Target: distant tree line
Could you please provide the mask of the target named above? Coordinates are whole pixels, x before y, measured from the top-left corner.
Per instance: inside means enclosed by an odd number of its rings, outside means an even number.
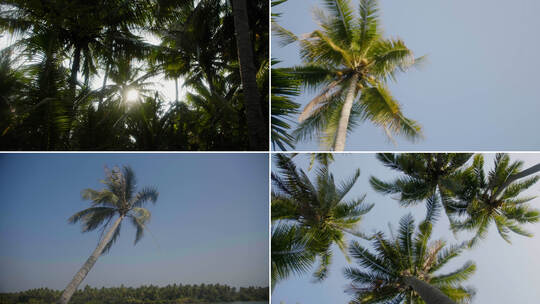
[[[220,284],[210,284],[190,285],[175,284],[162,287],[151,285],[144,285],[136,288],[123,286],[108,288],[94,288],[86,285],[84,289],[78,290],[71,299],[70,303],[77,304],[133,304],[137,303],[154,304],[195,303],[223,302],[244,301],[268,301],[269,297],[269,291],[268,287],[244,287],[238,288]],[[62,291],[45,288],[39,288],[13,293],[0,293],[0,304],[30,303],[35,304],[46,304],[55,303],[60,296]]]

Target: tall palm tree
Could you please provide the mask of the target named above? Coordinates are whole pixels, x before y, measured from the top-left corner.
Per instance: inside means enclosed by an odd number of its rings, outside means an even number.
[[[345,276],[352,281],[348,291],[354,295],[353,303],[416,303],[439,304],[469,303],[474,294],[473,289],[460,285],[475,272],[476,267],[474,263],[469,261],[453,272],[442,274],[437,272],[451,260],[459,255],[464,248],[465,244],[445,248],[446,243],[441,240],[430,242],[432,226],[429,221],[422,222],[416,231],[413,217],[409,214],[400,220],[400,226],[395,237],[386,238],[380,231],[372,241],[373,252],[362,246],[357,242],[353,242],[349,250],[350,255],[364,268],[347,267],[344,272]]]
[[[125,218],[129,218],[136,229],[135,245],[140,240],[152,213],[143,207],[147,202],[155,203],[158,197],[158,193],[156,189],[152,187],[145,187],[137,193],[137,186],[134,172],[129,166],[125,166],[121,169],[116,167],[111,170],[106,169],[105,189],[100,190],[86,189],[82,191],[82,197],[91,201],[91,207],[78,212],[71,216],[68,221],[73,224],[81,221],[83,228],[83,232],[93,231],[100,228],[104,233],[108,226],[107,232],[101,238],[99,244],[84,264],[64,290],[59,300],[62,304],[68,303],[73,294],[96,262],[100,255],[109,251],[113,243],[117,240],[120,233],[121,223]]]
[[[360,174],[359,170],[349,179],[336,186],[333,175],[329,171],[328,165],[318,168],[314,185],[303,170],[298,170],[290,158],[278,153],[275,160],[279,173],[272,173],[272,180],[276,190],[272,192],[271,217],[273,222],[279,221],[297,226],[300,234],[307,239],[307,248],[319,258],[320,264],[314,275],[316,280],[323,280],[328,274],[328,268],[331,263],[332,254],[331,245],[336,244],[347,257],[346,250],[345,233],[351,234],[355,236],[366,237],[355,229],[365,213],[371,210],[373,204],[367,205],[363,203],[365,196],[345,201],[345,197],[355,184]]]
[[[252,150],[268,150],[268,144],[267,128],[265,127],[264,120],[261,109],[261,97],[258,88],[256,78],[257,70],[253,55],[253,46],[251,41],[246,0],[232,0],[232,5],[237,46],[238,58],[246,109],[246,115],[248,127],[250,146]]]
[[[452,224],[453,230],[465,230],[474,231],[475,235],[470,244],[474,245],[478,240],[483,238],[487,235],[489,224],[494,223],[500,235],[505,241],[510,242],[509,233],[513,232],[520,235],[532,237],[531,233],[523,229],[522,225],[540,221],[540,210],[532,208],[527,202],[531,201],[536,196],[520,197],[521,193],[532,186],[540,179],[540,175],[530,176],[540,171],[540,163],[522,171],[523,161],[511,161],[509,155],[500,153],[496,155],[493,169],[486,175],[484,171],[484,159],[482,155],[476,155],[473,164],[463,172],[461,183],[454,191],[458,202],[463,206],[459,213],[466,218]]]
[[[417,61],[401,39],[384,39],[377,13],[377,0],[360,0],[359,17],[356,19],[349,0],[324,0],[328,14],[319,8],[315,13],[321,28],[307,35],[299,37],[274,23],[273,28],[285,45],[296,41],[300,43],[300,54],[305,64],[290,69],[309,89],[318,90],[319,94],[305,107],[299,118],[300,123],[295,133],[298,139],[312,138],[314,134],[328,147],[336,151],[344,151],[347,132],[362,120],[369,120],[376,125],[382,127],[390,138],[394,134],[403,135],[410,139],[414,139],[420,136],[421,128],[416,122],[404,116],[398,103],[391,95],[386,84],[389,79],[395,80],[396,73],[405,71]]]
[[[373,176],[369,179],[373,188],[378,192],[385,194],[398,194],[400,205],[407,207],[425,201],[428,215],[430,220],[434,221],[440,212],[441,207],[444,207],[447,215],[451,215],[454,211],[454,203],[452,199],[452,189],[458,178],[464,166],[473,154],[469,153],[406,153],[402,154],[380,153],[375,157],[385,166],[404,174],[405,175],[390,182],[385,182]]]

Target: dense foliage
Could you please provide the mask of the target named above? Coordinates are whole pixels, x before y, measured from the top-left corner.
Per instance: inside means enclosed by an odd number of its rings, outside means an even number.
[[[268,137],[259,138],[268,125],[268,1],[245,1],[248,21],[243,41],[236,39],[238,15],[234,5],[243,1],[188,0],[178,1],[154,0],[125,0],[103,1],[63,0],[45,1],[3,0],[0,4],[0,35],[7,44],[0,52],[0,150],[267,150]],[[174,80],[177,94],[173,99],[164,95],[161,89],[160,79]],[[250,91],[245,87],[246,77],[241,75],[242,66],[252,65],[254,72]],[[237,45],[246,45],[246,40],[253,54],[247,62],[240,60]],[[259,100],[244,97],[254,90]],[[263,130],[253,135],[254,125]]]
[[[532,237],[531,233],[524,229],[525,224],[538,222],[540,218],[540,210],[533,208],[529,203],[535,196],[522,196],[522,192],[537,183],[540,178],[537,174],[540,170],[540,163],[523,170],[523,161],[511,161],[509,154],[502,153],[496,154],[492,169],[487,170],[482,153],[476,155],[460,153],[414,153],[394,154],[388,153],[376,155],[383,165],[404,174],[389,183],[372,176],[370,182],[375,190],[384,194],[398,194],[399,204],[406,207],[425,201],[428,216],[431,220],[435,220],[443,207],[449,218],[453,231],[472,231],[476,234],[470,241],[471,246],[487,236],[489,226],[493,223],[503,240],[510,242],[510,233]]]
[[[453,259],[459,256],[466,247],[465,243],[458,245],[449,245],[443,240],[430,241],[432,233],[432,224],[428,219],[416,226],[411,213],[401,218],[397,232],[391,232],[389,237],[379,231],[372,241],[372,250],[355,241],[351,243],[350,254],[358,265],[363,268],[347,267],[343,273],[351,282],[348,292],[354,295],[354,303],[401,303],[405,304],[420,303],[425,303],[423,297],[407,281],[412,278],[429,284],[438,289],[449,298],[458,303],[469,303],[476,292],[471,288],[460,285],[472,276],[477,268],[471,260],[449,273],[440,273],[441,269]]]
[[[297,169],[293,161],[288,157],[282,154],[276,154],[275,159],[277,170],[271,176],[274,187],[271,197],[272,243],[272,285],[294,273],[299,274],[309,271],[315,260],[319,259],[319,266],[313,275],[315,280],[323,280],[328,276],[333,254],[332,245],[336,244],[346,256],[347,248],[345,233],[355,236],[364,236],[356,229],[362,218],[374,206],[364,202],[365,196],[349,199],[345,198],[356,183],[361,172],[358,169],[350,179],[337,183],[329,169],[329,159],[322,156],[315,156],[321,163],[313,182],[302,169]]]
[[[109,304],[130,304],[141,303],[154,304],[220,302],[245,301],[269,301],[268,287],[242,287],[238,289],[227,285],[215,284],[185,285],[179,284],[173,284],[162,287],[150,285],[136,288],[123,286],[108,288],[94,288],[87,285],[84,289],[78,290],[71,299],[70,303],[77,304],[88,304],[92,303]],[[45,288],[40,288],[14,293],[4,293],[0,294],[0,304],[20,303],[49,304],[55,303],[62,291]]]

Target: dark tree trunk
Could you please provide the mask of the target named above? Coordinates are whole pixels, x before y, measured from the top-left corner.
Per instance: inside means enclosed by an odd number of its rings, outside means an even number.
[[[496,196],[502,192],[508,186],[513,182],[519,179],[536,173],[540,171],[540,163],[513,175],[509,176],[505,182],[499,187],[495,196]]]
[[[254,63],[252,45],[249,33],[248,12],[247,14],[246,0],[232,0],[233,8],[235,31],[236,35],[238,56],[240,68],[240,72],[243,88],[246,111],[247,124],[249,139],[249,145],[251,150],[268,150],[268,136],[267,127],[264,122],[267,121],[262,117],[261,104],[261,98],[258,89],[256,79],[256,69]]]
[[[76,46],[74,51],[74,55],[71,69],[70,82],[70,88],[71,96],[73,99],[73,103],[76,96],[76,95],[77,74],[80,67],[81,53],[81,48],[77,46]]]
[[[429,284],[414,277],[406,277],[404,279],[405,283],[414,289],[427,304],[457,304],[447,297],[442,291],[435,287]]]

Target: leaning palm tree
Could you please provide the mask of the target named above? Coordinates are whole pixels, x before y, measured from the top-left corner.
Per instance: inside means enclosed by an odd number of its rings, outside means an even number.
[[[279,153],[276,157],[276,164],[280,173],[272,173],[272,179],[275,189],[272,194],[271,211],[272,221],[281,224],[285,223],[295,225],[302,236],[307,239],[307,249],[315,254],[320,259],[320,265],[314,274],[315,280],[323,280],[328,274],[328,268],[331,263],[332,254],[331,245],[336,244],[346,256],[346,250],[345,233],[361,237],[366,237],[361,233],[355,230],[363,215],[371,210],[372,204],[367,205],[363,203],[365,196],[347,201],[343,199],[355,184],[360,174],[357,169],[353,177],[337,186],[327,165],[317,169],[316,178],[316,184],[312,183],[306,173],[302,169],[298,170],[290,158]]]
[[[372,242],[375,253],[367,249],[357,242],[353,242],[349,250],[350,255],[365,269],[351,267],[344,269],[345,276],[352,281],[348,291],[354,295],[353,303],[410,303],[443,304],[469,303],[474,294],[472,288],[464,287],[460,284],[469,278],[475,271],[476,267],[474,263],[469,261],[453,272],[442,274],[437,272],[451,260],[459,255],[464,248],[465,244],[445,248],[446,243],[441,240],[430,242],[432,225],[429,221],[425,221],[420,224],[416,233],[414,218],[410,214],[400,219],[400,226],[395,237],[386,238],[382,232],[377,233]]]
[[[121,223],[125,218],[129,218],[136,229],[135,245],[140,240],[148,222],[151,214],[147,209],[142,207],[148,202],[156,203],[158,197],[158,193],[156,189],[151,187],[146,187],[136,193],[137,186],[134,172],[129,166],[125,166],[121,169],[116,167],[111,170],[106,169],[106,178],[103,182],[106,187],[102,190],[86,189],[82,191],[82,197],[91,201],[91,207],[76,213],[67,220],[73,224],[81,221],[83,228],[83,232],[93,231],[101,227],[102,233],[100,241],[97,247],[94,251],[64,290],[59,300],[59,303],[68,303],[73,294],[96,262],[100,255],[109,251],[112,245],[117,239],[120,234]],[[107,233],[103,234],[108,227]]]
[[[486,176],[484,172],[484,159],[482,155],[476,155],[473,164],[463,172],[462,183],[455,191],[457,199],[463,206],[459,214],[464,215],[465,219],[452,223],[453,230],[465,230],[474,231],[475,235],[470,242],[471,246],[487,235],[489,224],[494,223],[500,235],[505,241],[510,242],[509,233],[513,232],[520,235],[531,237],[531,233],[523,229],[522,225],[540,221],[540,210],[531,208],[527,203],[536,197],[532,196],[520,197],[521,193],[532,186],[540,179],[540,175],[530,176],[540,171],[540,163],[522,171],[523,161],[512,162],[507,154],[497,154],[494,163],[494,167]]]
[[[410,139],[414,139],[420,136],[421,128],[416,122],[403,116],[399,103],[391,95],[386,84],[389,79],[395,80],[397,72],[406,70],[417,62],[413,54],[401,39],[387,39],[383,37],[377,12],[377,0],[360,0],[359,18],[355,18],[354,13],[349,0],[324,0],[329,16],[322,10],[314,10],[320,29],[300,37],[274,23],[273,29],[284,44],[299,42],[301,56],[305,64],[289,69],[293,74],[304,82],[304,86],[310,89],[316,90],[320,93],[307,105],[299,117],[300,123],[294,134],[300,140],[313,138],[314,134],[328,148],[338,151],[344,150],[347,132],[362,120],[368,120],[384,129],[391,140],[393,134],[403,135]]]
[[[459,177],[463,167],[472,156],[470,153],[407,153],[401,154],[383,153],[379,153],[376,158],[385,166],[404,174],[389,183],[372,176],[370,182],[375,191],[385,194],[398,194],[398,198],[400,205],[407,207],[425,201],[427,209],[427,213],[431,220],[435,220],[440,212],[441,207],[444,207],[447,215],[451,215],[454,211],[455,206],[452,198],[453,195],[451,190]]]

